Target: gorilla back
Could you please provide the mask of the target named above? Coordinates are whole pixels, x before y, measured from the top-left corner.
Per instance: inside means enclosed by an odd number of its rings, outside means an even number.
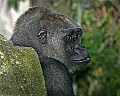
[[[12,43],[19,46],[33,47],[35,49],[39,56],[43,71],[45,79],[47,89],[48,93],[48,96],[73,96],[73,93],[71,89],[72,88],[71,85],[70,75],[76,74],[77,73],[85,66],[90,62],[90,57],[86,49],[82,45],[80,41],[81,37],[83,32],[81,27],[76,24],[72,19],[65,15],[57,13],[43,6],[39,6],[37,7],[33,7],[28,10],[22,15],[18,19],[15,25],[14,32],[11,39]],[[55,83],[55,79],[51,81],[54,83],[52,83],[53,85],[50,85],[49,79],[54,78],[53,76],[54,76],[59,79],[58,80],[60,84],[58,84],[57,88],[55,87],[54,89]],[[57,75],[52,75],[57,72],[56,71],[52,71],[53,67],[50,67],[54,65],[56,69],[58,68],[60,73]],[[70,91],[63,91],[60,85],[62,85],[60,82],[60,78],[63,78],[63,89],[68,90]],[[61,93],[57,92],[59,94],[55,95],[55,90],[61,88],[60,90],[62,90]],[[49,86],[53,86],[52,87],[54,91],[49,90],[52,88]],[[65,92],[69,94],[61,94]],[[53,74],[49,75],[51,74],[47,74],[51,72]],[[47,69],[51,68],[50,69],[52,70],[45,70]],[[64,84],[68,83],[67,84],[67,85]]]

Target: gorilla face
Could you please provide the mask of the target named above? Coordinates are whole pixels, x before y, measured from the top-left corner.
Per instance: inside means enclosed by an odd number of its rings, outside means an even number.
[[[86,65],[90,62],[90,56],[85,47],[83,46],[82,45],[80,41],[81,41],[81,37],[83,33],[82,29],[79,27],[75,28],[70,28],[65,30],[66,34],[67,33],[64,37],[65,47],[65,51],[67,60],[67,64],[66,64],[68,68],[70,73],[72,74],[76,74],[78,72]]]
[[[41,29],[43,30],[39,31],[37,37],[40,43],[42,43],[43,47],[42,45],[40,49],[38,50],[41,51],[42,57],[41,59],[47,58],[51,58],[59,61],[66,65],[68,67],[70,74],[75,74],[75,73],[80,71],[82,68],[83,67],[89,63],[90,62],[90,58],[89,54],[85,48],[86,47],[82,46],[81,41],[80,43],[81,37],[83,33],[82,29],[79,27],[71,27],[73,28],[59,29],[55,31],[57,32],[55,32],[51,35],[52,34],[45,29]]]

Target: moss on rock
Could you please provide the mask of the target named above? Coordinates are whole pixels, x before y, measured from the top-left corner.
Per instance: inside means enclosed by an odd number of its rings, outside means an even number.
[[[42,71],[37,54],[36,53],[33,48],[23,47],[14,46],[11,41],[7,40],[1,34],[0,36],[0,96],[47,96],[46,93],[45,84]]]

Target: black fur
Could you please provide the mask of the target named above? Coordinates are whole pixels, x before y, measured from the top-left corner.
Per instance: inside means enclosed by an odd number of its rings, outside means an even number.
[[[33,47],[36,51],[38,54],[41,64],[46,84],[48,96],[74,96],[73,93],[71,82],[71,76],[79,72],[83,67],[87,65],[90,60],[90,57],[86,49],[81,45],[80,40],[83,32],[82,31],[81,27],[76,24],[73,20],[65,15],[57,13],[43,6],[39,6],[37,7],[33,7],[31,8],[22,15],[18,19],[15,25],[14,32],[12,36],[11,40],[15,45],[22,46]]]

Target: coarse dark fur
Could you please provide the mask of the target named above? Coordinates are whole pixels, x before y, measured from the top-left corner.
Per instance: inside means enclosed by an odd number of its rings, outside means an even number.
[[[14,32],[11,39],[14,45],[30,47],[33,47],[38,54],[42,68],[45,80],[47,91],[47,95],[50,96],[74,96],[73,93],[71,81],[71,76],[79,72],[83,67],[87,65],[90,60],[90,57],[87,51],[81,44],[80,40],[83,32],[82,31],[81,27],[76,24],[72,19],[65,15],[57,13],[43,6],[39,6],[37,7],[33,7],[28,10],[22,15],[18,19],[15,25]]]

